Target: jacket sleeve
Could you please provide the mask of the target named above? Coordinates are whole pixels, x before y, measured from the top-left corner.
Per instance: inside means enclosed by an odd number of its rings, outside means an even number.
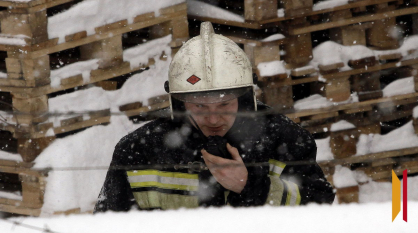
[[[227,201],[230,205],[235,207],[242,206],[257,206],[264,205],[267,199],[271,183],[269,177],[267,176],[268,172],[268,167],[255,166],[257,167],[247,167],[248,173],[248,177],[247,182],[243,190],[239,194],[232,192],[228,195]]]
[[[283,194],[279,204],[283,205],[293,205],[306,204],[311,202],[322,203],[327,203],[331,204],[334,200],[335,195],[332,187],[327,181],[322,170],[316,162],[317,147],[314,139],[309,132],[292,122],[291,122],[285,131],[285,137],[283,137],[282,142],[277,148],[277,155],[269,161],[270,165],[270,176],[272,184],[270,194],[276,190],[283,190]],[[278,204],[278,200],[274,201]],[[276,194],[276,199],[278,195]]]
[[[311,202],[320,203],[326,203],[331,204],[334,200],[335,195],[332,186],[327,182],[321,169],[316,163],[308,165],[287,165],[278,161],[270,160],[270,167],[274,167],[278,170],[276,166],[280,164],[282,172],[280,173],[274,172],[270,169],[270,176],[271,184],[266,203],[273,205],[303,205]]]
[[[272,143],[268,146],[267,155],[269,159],[269,167],[247,167],[248,171],[248,181],[242,192],[238,194],[231,192],[228,196],[228,203],[233,206],[254,206],[267,204],[272,205],[297,205],[306,204],[311,202],[322,203],[332,203],[335,196],[332,186],[328,183],[320,167],[316,162],[316,154],[317,150],[315,141],[310,133],[284,116],[277,116],[268,124],[272,127],[267,130],[268,137],[272,139]]]
[[[110,167],[112,167],[108,171],[97,202],[94,209],[94,213],[100,212],[104,212],[109,210],[114,211],[126,211],[130,210],[133,206],[137,206],[136,202],[131,191],[126,172],[124,169],[112,169],[118,166],[122,165],[121,161],[126,152],[123,146],[124,143],[119,142],[115,149]]]

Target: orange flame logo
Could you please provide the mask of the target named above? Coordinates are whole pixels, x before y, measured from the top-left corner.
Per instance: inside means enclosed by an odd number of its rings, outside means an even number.
[[[398,177],[394,171],[392,169],[392,222],[393,222],[399,213],[401,209],[401,183]],[[406,168],[403,172],[403,198],[402,196],[403,202],[403,219],[406,223],[407,221],[407,171]]]

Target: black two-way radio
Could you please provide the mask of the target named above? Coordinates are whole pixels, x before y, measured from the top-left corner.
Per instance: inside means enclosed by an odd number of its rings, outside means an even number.
[[[217,136],[208,136],[206,146],[204,146],[204,148],[208,153],[227,159],[232,159],[231,155],[230,154],[227,149],[227,140],[224,138],[220,136],[216,135]],[[198,125],[194,119],[190,114],[189,116],[190,118],[196,127],[203,138],[207,138],[206,137],[203,133]]]

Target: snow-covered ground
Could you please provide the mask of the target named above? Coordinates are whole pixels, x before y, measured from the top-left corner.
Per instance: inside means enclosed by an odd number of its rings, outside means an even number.
[[[201,233],[208,232],[238,232],[242,233],[265,232],[310,232],[333,233],[372,232],[387,233],[402,232],[409,233],[416,232],[418,228],[418,202],[409,201],[408,206],[408,222],[402,221],[402,211],[392,223],[391,203],[355,204],[335,206],[325,205],[311,205],[299,207],[281,207],[235,208],[227,207],[189,210],[141,212],[133,211],[126,213],[108,213],[93,215],[75,215],[67,217],[39,218],[22,218],[10,219],[7,221],[13,221],[43,229],[48,229],[52,232],[72,232],[76,233],[93,232],[109,233],[122,232],[167,232],[174,233],[197,232]],[[0,220],[0,232],[27,233],[38,232],[31,229],[15,225],[13,223]]]

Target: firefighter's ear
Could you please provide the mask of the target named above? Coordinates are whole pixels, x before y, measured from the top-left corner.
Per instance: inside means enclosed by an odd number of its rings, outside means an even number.
[[[164,88],[167,93],[169,93],[170,92],[169,87],[169,81],[166,81],[164,84]]]

